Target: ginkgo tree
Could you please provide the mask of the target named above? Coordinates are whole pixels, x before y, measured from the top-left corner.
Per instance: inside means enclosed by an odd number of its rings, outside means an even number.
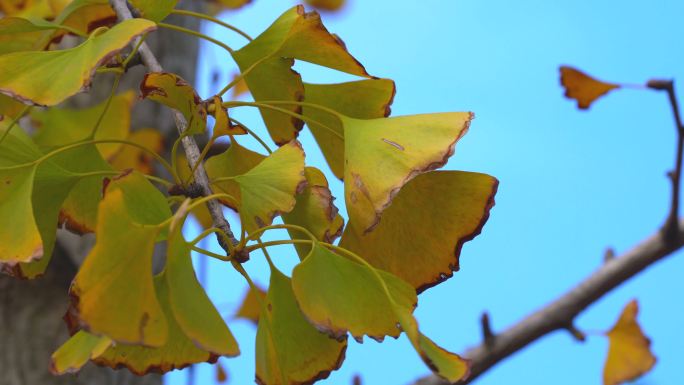
[[[298,5],[287,10],[255,39],[213,16],[178,10],[174,0],[40,0],[17,2],[0,0],[0,115],[0,260],[3,272],[21,279],[38,279],[48,267],[54,249],[57,229],[63,227],[78,234],[94,233],[96,240],[68,290],[71,302],[65,318],[71,337],[53,354],[50,369],[56,375],[78,372],[88,361],[114,368],[125,367],[137,375],[167,371],[240,354],[238,342],[195,276],[191,254],[220,260],[243,276],[251,289],[237,315],[256,322],[256,381],[263,384],[301,384],[323,379],[342,365],[349,335],[356,340],[394,338],[404,333],[420,359],[444,382],[468,381],[472,362],[444,349],[422,333],[413,314],[419,294],[451,277],[459,269],[460,247],[480,233],[493,207],[498,181],[490,175],[459,171],[438,171],[454,153],[457,142],[467,133],[474,115],[471,111],[390,117],[395,82],[372,75],[348,51],[340,38],[326,30],[318,14]],[[164,71],[144,41],[159,29],[170,29],[205,39],[228,50],[241,72],[216,94],[202,97],[180,75]],[[637,304],[630,303],[609,335],[611,343],[604,382],[613,385],[641,374],[655,363],[646,339],[636,321]],[[179,132],[166,157],[160,134],[155,128],[130,132],[130,118],[137,95],[117,89],[130,67],[141,63],[148,68],[137,96],[172,109]],[[211,37],[164,21],[170,14],[204,19],[225,26],[246,38],[245,46],[236,50]],[[335,84],[308,84],[291,68],[297,59],[355,76],[356,80]],[[89,89],[95,77],[114,76],[108,99],[93,107],[74,109],[62,103]],[[288,277],[269,256],[267,248],[285,244],[294,245],[300,260]],[[234,108],[258,108],[270,138],[263,138],[231,116]],[[328,165],[309,164],[297,135],[305,127],[311,131]],[[268,288],[256,287],[243,265],[263,255],[271,271]],[[343,183],[347,213],[343,217],[334,205],[329,183]],[[205,228],[195,239],[186,239],[182,230],[187,217],[195,215]],[[585,84],[582,92],[569,87],[568,94],[587,92],[591,100],[617,87]],[[162,272],[154,274],[152,257],[159,244],[165,245],[166,256]],[[214,235],[225,252],[220,254],[197,246],[201,240]],[[264,232],[286,229],[289,238],[262,243]],[[240,228],[231,228],[222,212],[226,207],[239,213]],[[261,152],[252,151],[239,142],[250,135],[264,146]],[[254,101],[230,100],[227,92],[248,91]],[[231,146],[209,157],[216,141],[228,137]],[[246,1],[212,1],[213,8],[242,6]],[[312,5],[335,10],[342,2],[311,1]],[[646,364],[625,374],[624,363],[634,359]],[[321,169],[327,166],[340,181],[328,181]],[[564,78],[583,79],[581,73],[564,70]],[[69,48],[59,43],[67,36],[79,42]],[[197,142],[203,136],[209,141],[201,149]],[[580,99],[580,108],[592,102]]]

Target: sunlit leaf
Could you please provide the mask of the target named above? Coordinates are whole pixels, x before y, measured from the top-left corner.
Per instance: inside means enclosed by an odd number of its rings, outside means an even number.
[[[459,268],[459,254],[464,243],[479,234],[489,215],[489,211],[494,203],[494,196],[498,183],[494,177],[483,174],[455,171],[435,171],[418,176],[403,187],[394,200],[391,206],[385,211],[379,224],[372,232],[364,235],[352,223],[348,225],[340,242],[340,246],[357,253],[375,267],[390,272],[414,286],[419,292],[448,278]]]
[[[326,378],[332,370],[339,368],[343,361],[346,348],[346,335],[337,340],[319,331],[305,319],[297,304],[292,289],[291,280],[272,266],[269,290],[262,307],[262,316],[259,320],[256,339],[256,375],[258,383],[268,385],[289,385],[311,383],[316,380]]]
[[[308,229],[317,239],[331,244],[335,239],[341,235],[345,220],[338,214],[338,210],[333,203],[334,198],[329,189],[327,180],[321,171],[312,167],[305,167],[305,174],[307,184],[303,191],[296,196],[296,204],[293,210],[283,215],[283,221],[287,224],[294,224]],[[305,257],[310,249],[310,245],[294,244],[301,260]],[[306,235],[300,232],[288,229],[288,233],[292,239],[309,239]]]
[[[142,97],[150,99],[170,107],[179,111],[184,115],[188,122],[187,133],[192,135],[202,133],[206,130],[207,111],[193,87],[179,76],[171,73],[147,73],[144,79],[140,86]]]
[[[0,55],[0,68],[4,68],[0,75],[0,92],[25,102],[41,105],[54,105],[79,92],[88,86],[96,68],[129,44],[132,39],[155,28],[154,22],[142,19],[131,19],[123,22],[106,31],[93,35],[82,44],[74,48],[56,51],[37,51],[17,52]],[[63,70],[70,67],[70,71]]]
[[[650,340],[643,333],[636,319],[638,312],[638,304],[636,300],[632,300],[626,306],[613,328],[606,333],[609,340],[609,348],[603,372],[603,385],[615,385],[634,380],[652,369],[656,362],[656,358],[650,350]]]
[[[315,244],[307,258],[293,269],[292,284],[297,301],[306,318],[320,330],[325,331],[334,337],[341,338],[349,331],[359,341],[365,335],[380,341],[386,336],[398,337],[401,331],[398,325],[399,319],[388,296],[389,292],[397,305],[411,313],[417,302],[417,296],[412,286],[390,274],[356,262],[332,252],[319,244]],[[384,281],[385,286],[379,281],[378,276]]]
[[[134,169],[144,174],[152,174],[154,170],[154,158],[150,153],[136,147],[126,145],[121,147],[113,156],[108,159],[113,168],[120,170]],[[138,130],[130,133],[127,139],[129,141],[143,146],[151,151],[157,153],[161,153],[164,147],[164,139],[158,129],[147,128]]]
[[[152,259],[155,243],[162,229],[158,225],[171,215],[163,195],[139,174],[131,173],[111,181],[107,187],[105,195],[99,206],[97,229],[97,241],[78,272],[71,287],[72,304],[82,327],[95,334],[103,334],[118,342],[151,346],[162,346],[167,340],[167,322],[157,299],[152,279]]]
[[[304,89],[300,75],[290,69],[294,58],[360,76],[369,77],[363,66],[350,55],[341,40],[336,36],[328,32],[321,22],[319,15],[315,12],[305,13],[303,6],[297,6],[287,11],[281,16],[265,31],[251,42],[233,54],[234,58],[240,69],[245,74],[245,81],[255,101],[300,101],[304,95]],[[275,142],[282,145],[295,138],[302,126],[302,121],[284,113],[262,108],[261,113],[271,136]],[[278,105],[294,113],[301,113],[301,107],[296,105]]]
[[[157,22],[161,21],[167,17],[175,7],[179,0],[131,0],[131,4],[140,11],[142,17]]]
[[[306,0],[306,3],[314,7],[324,10],[330,11],[334,11],[338,10],[343,7],[346,1],[344,0]]]
[[[332,84],[315,84],[305,83],[305,102],[329,108],[349,117],[360,119],[369,119],[387,117],[391,112],[390,108],[395,92],[394,82],[388,79],[371,79],[344,83]],[[309,127],[335,176],[342,179],[344,175],[344,130],[336,116],[323,109],[307,106],[303,106],[303,115],[319,123],[308,122],[307,126]]]
[[[258,324],[262,304],[266,295],[265,291],[259,287],[256,288],[250,287],[244,295],[240,306],[234,317],[248,320]]]
[[[455,112],[406,116],[366,120],[343,117],[345,144],[345,167],[344,171],[345,199],[350,221],[355,223],[362,232],[369,232],[379,222],[381,214],[391,203],[393,198],[402,186],[419,174],[442,167],[453,153],[455,144],[466,132],[473,114],[468,112]]]
[[[112,344],[112,340],[104,336],[100,337],[89,333],[85,331],[78,331],[57,350],[51,355],[50,372],[57,375],[78,372],[88,361],[98,357]]]
[[[588,109],[593,102],[610,91],[621,86],[617,84],[607,83],[594,78],[581,71],[571,67],[565,66],[560,66],[560,76],[561,84],[565,89],[565,96],[577,101],[578,108],[583,109]]]
[[[42,148],[50,148],[59,147],[88,138],[103,112],[107,101],[103,102],[93,107],[82,109],[52,108],[41,111],[37,110],[31,113],[32,123],[38,130],[33,140]],[[113,96],[108,109],[104,114],[93,139],[98,140],[123,140],[127,138],[131,123],[131,110],[136,96],[133,90]],[[97,147],[104,158],[109,158],[121,148],[121,144],[113,143],[111,144],[98,144]]]
[[[215,95],[214,100],[214,111],[215,123],[212,134],[212,137],[215,138],[226,135],[243,135],[248,133],[245,128],[239,125],[232,124],[229,118],[226,108],[221,106],[221,98]]]

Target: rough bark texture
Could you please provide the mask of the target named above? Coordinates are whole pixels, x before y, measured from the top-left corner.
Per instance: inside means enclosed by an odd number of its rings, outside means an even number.
[[[0,275],[0,385],[63,385],[67,384],[110,385],[120,384],[135,385],[161,385],[161,375],[137,377],[124,370],[115,371],[89,364],[77,375],[54,377],[47,371],[51,353],[69,337],[61,317],[67,308],[67,290],[80,262],[88,251],[90,242],[71,237],[60,237],[53,260],[45,277],[32,281],[23,281]],[[148,39],[151,47],[169,72],[176,72],[190,82],[194,82],[198,49],[197,40],[172,31],[158,31]],[[171,142],[175,139],[175,128],[170,111],[150,102],[142,102],[134,111],[133,128],[154,127],[167,134]],[[92,93],[79,97],[77,103],[83,105],[102,100],[109,91],[110,76],[100,76],[93,86]],[[120,90],[137,87],[145,71],[141,65],[126,73]],[[167,22],[195,29],[199,26],[198,20],[187,17],[179,18],[171,17]],[[182,8],[202,11],[201,2],[189,0],[180,3]]]

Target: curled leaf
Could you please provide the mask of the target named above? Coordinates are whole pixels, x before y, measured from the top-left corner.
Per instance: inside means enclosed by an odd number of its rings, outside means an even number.
[[[638,311],[638,304],[636,300],[632,300],[626,306],[613,328],[606,333],[609,340],[609,348],[603,372],[603,385],[614,385],[633,380],[650,371],[656,362],[656,358],[650,350],[650,341],[643,333],[636,319]]]
[[[179,111],[184,115],[187,120],[188,124],[186,132],[191,135],[203,133],[206,128],[207,112],[205,107],[198,95],[192,86],[179,76],[171,73],[161,72],[163,73],[150,73],[146,74],[140,86],[141,96],[157,102]]]
[[[611,83],[607,83],[594,78],[579,70],[568,66],[560,66],[560,78],[561,84],[565,89],[565,97],[577,100],[578,109],[588,109],[593,102],[610,91],[620,87],[620,85]]]

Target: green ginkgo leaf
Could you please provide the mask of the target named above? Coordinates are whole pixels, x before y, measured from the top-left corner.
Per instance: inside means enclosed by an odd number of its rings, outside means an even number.
[[[26,51],[38,51],[42,50],[47,46],[54,31],[60,28],[59,24],[35,18],[9,17],[0,18],[0,55],[13,52]]]
[[[498,182],[495,178],[484,174],[456,171],[435,171],[418,176],[406,184],[396,196],[391,206],[383,213],[381,221],[372,232],[365,234],[352,223],[347,226],[340,242],[340,246],[357,253],[375,267],[392,273],[414,286],[419,292],[448,278],[459,268],[459,255],[463,244],[479,234],[489,215],[489,211],[493,205]]]
[[[26,107],[24,104],[4,94],[0,94],[0,121],[5,120],[10,120],[17,117]]]
[[[93,139],[98,140],[124,140],[128,138],[131,122],[131,109],[135,100],[135,94],[132,90],[117,95],[113,97],[106,113],[102,114],[106,106],[106,101],[92,107],[83,109],[53,108],[41,111],[32,111],[31,116],[34,127],[38,128],[34,141],[43,148],[50,148],[59,147],[88,138],[99,119],[102,115],[101,121]],[[103,158],[107,159],[111,157],[123,146],[117,143],[96,145]]]
[[[140,11],[142,17],[157,22],[159,22],[166,18],[173,10],[178,2],[178,0],[132,0],[131,3],[134,7]]]
[[[294,58],[359,76],[370,77],[360,63],[349,54],[341,40],[335,35],[329,33],[322,23],[317,12],[305,13],[303,6],[296,6],[287,11],[274,22],[267,30],[241,49],[234,52],[233,56],[240,69],[245,75],[245,80],[252,95],[256,101],[300,101],[304,95],[304,88],[300,75],[290,69]],[[295,138],[303,123],[287,114],[262,108],[261,114],[274,141],[281,145]],[[301,112],[301,107],[296,105],[284,105],[280,107],[296,113]]]
[[[272,266],[269,290],[262,307],[256,337],[256,377],[258,383],[266,385],[290,385],[311,383],[316,380],[326,378],[332,370],[336,370],[341,366],[346,348],[346,334],[339,341],[319,331],[305,319],[296,302],[290,279]]]
[[[327,180],[321,171],[312,167],[305,167],[305,175],[307,183],[303,191],[296,196],[296,205],[290,212],[282,215],[284,223],[301,226],[309,230],[318,240],[331,243],[341,235],[344,224],[344,220],[333,203],[334,198],[330,191]],[[310,245],[294,244],[301,260],[305,258],[311,248]],[[288,229],[288,233],[292,239],[309,239],[306,235],[299,231]]]
[[[188,214],[183,207],[178,210],[172,223],[168,241],[167,255],[165,276],[168,289],[170,307],[174,317],[181,329],[194,343],[197,347],[216,355],[229,356],[237,356],[239,352],[238,344],[216,309],[196,278],[191,257],[191,245],[186,242],[182,234],[182,222]]]
[[[162,207],[167,207],[165,197],[138,173],[131,173],[109,182],[104,197],[99,206],[96,243],[84,262],[75,278],[70,290],[74,312],[84,328],[94,334],[105,335],[117,342],[150,346],[162,346],[167,340],[167,322],[157,299],[152,279],[152,257],[156,241],[161,231],[159,224],[170,216],[170,212],[162,213]],[[138,192],[126,194],[127,190]]]
[[[406,183],[419,174],[442,167],[453,153],[455,144],[466,132],[473,114],[468,112],[455,112],[406,116],[366,120],[357,119],[340,116],[344,128],[345,150],[345,166],[344,173],[345,199],[350,221],[355,223],[363,233],[368,232],[378,224],[381,214],[391,203],[393,198]]]
[[[320,330],[325,331],[337,338],[341,338],[348,332],[359,341],[365,335],[380,341],[386,336],[398,337],[401,331],[398,326],[399,320],[388,294],[398,306],[411,312],[417,304],[417,296],[412,286],[391,274],[343,257],[318,244],[314,244],[310,253],[301,263],[294,268],[292,276],[292,286],[300,308],[307,318],[311,322]]]
[[[110,347],[113,341],[105,336],[97,336],[82,330],[76,333],[51,355],[50,372],[56,375],[59,375],[78,372],[87,362],[100,356],[106,349]]]
[[[0,74],[0,92],[29,104],[44,105],[48,106],[57,104],[88,87],[96,68],[129,44],[134,38],[155,28],[155,24],[149,20],[139,19],[132,19],[120,23],[108,30],[94,34],[82,44],[74,48],[56,51],[35,51],[17,52],[0,55],[0,66],[3,70]],[[63,71],[68,67],[70,71]]]
[[[147,73],[140,87],[142,97],[150,99],[179,111],[184,115],[188,123],[186,132],[191,135],[204,133],[206,127],[207,113],[206,109],[198,95],[192,86],[179,76],[171,73]]]
[[[390,109],[395,93],[395,86],[393,81],[388,79],[369,79],[358,81],[334,84],[304,84],[305,94],[305,102],[323,106],[349,117],[361,119],[372,119],[390,116]],[[328,164],[333,172],[338,178],[342,179],[344,175],[344,130],[337,117],[322,109],[305,105],[302,114],[311,119],[307,124],[318,144]]]

